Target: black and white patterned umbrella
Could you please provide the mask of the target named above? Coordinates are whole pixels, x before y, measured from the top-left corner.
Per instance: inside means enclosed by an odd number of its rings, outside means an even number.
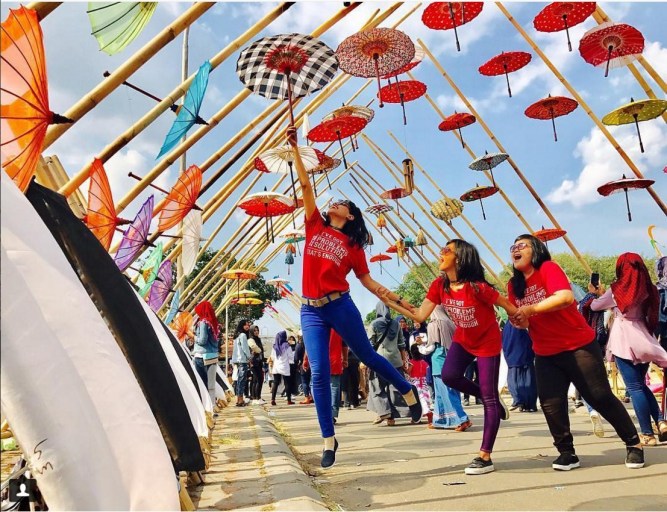
[[[288,99],[291,123],[294,124],[292,99],[304,96],[321,89],[332,80],[338,69],[338,61],[333,50],[324,43],[310,36],[295,33],[278,35],[261,39],[253,43],[242,51],[237,62],[237,74],[245,86],[255,93],[270,99]]]

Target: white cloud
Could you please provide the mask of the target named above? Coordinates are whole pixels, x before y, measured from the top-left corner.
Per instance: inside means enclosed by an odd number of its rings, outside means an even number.
[[[664,78],[667,74],[667,48],[663,47],[660,42],[656,41],[651,42],[647,42],[643,54],[645,59],[656,71],[658,75]],[[641,65],[637,64],[638,68],[642,69]]]
[[[589,135],[580,140],[574,153],[575,156],[581,158],[584,165],[577,179],[564,179],[560,186],[548,193],[547,200],[555,204],[566,203],[578,207],[599,201],[601,197],[597,192],[597,188],[606,182],[621,178],[623,172],[628,177],[634,177],[634,173],[628,167],[600,130],[594,127]],[[633,125],[610,127],[610,131],[618,143],[640,170],[645,170],[646,177],[650,177],[652,170],[661,169],[667,159],[667,147],[664,143],[667,138],[667,127],[660,121],[642,123],[640,127],[646,153],[641,154],[635,128]]]

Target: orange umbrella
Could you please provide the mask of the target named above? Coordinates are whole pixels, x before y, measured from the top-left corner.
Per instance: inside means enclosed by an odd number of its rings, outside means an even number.
[[[375,262],[379,262],[380,264],[380,272],[382,275],[382,262],[391,260],[391,257],[385,254],[379,254],[371,257],[369,261],[373,263]]]
[[[2,63],[0,74],[1,89],[0,96],[0,144],[3,168],[22,191],[26,190],[34,174],[42,148],[48,125],[59,123],[70,123],[72,120],[51,112],[49,106],[46,66],[42,32],[36,11],[22,7],[18,9],[10,9],[10,14],[2,24],[0,40],[0,56]]]
[[[406,189],[401,187],[390,189],[382,192],[379,196],[383,199],[395,199],[397,208],[397,212],[400,216],[400,209],[398,203],[398,199],[408,197],[410,194]]]
[[[170,326],[176,333],[177,338],[182,342],[187,338],[193,338],[194,336],[193,330],[194,318],[189,312],[183,311],[178,314],[175,319],[170,325]]]
[[[165,231],[176,225],[193,209],[202,210],[195,204],[202,186],[202,172],[196,165],[192,165],[183,173],[179,177],[177,182],[166,197],[167,203],[160,213],[158,228],[159,231]]]
[[[486,217],[484,209],[482,199],[486,198],[499,192],[499,188],[492,186],[479,186],[477,183],[477,186],[467,191],[462,195],[460,196],[460,200],[466,202],[470,202],[478,200],[480,201],[480,203],[483,215],[483,219],[486,220]]]
[[[560,238],[566,235],[567,233],[565,230],[553,228],[545,228],[542,225],[542,229],[534,232],[533,235],[542,241],[546,243],[546,242]]]
[[[88,202],[87,213],[84,219],[87,225],[106,250],[109,250],[114,233],[118,225],[127,224],[131,221],[116,216],[116,211],[108,179],[101,160],[95,158],[91,166],[90,175],[90,183],[88,193]]]
[[[257,273],[250,270],[244,269],[231,269],[223,273],[222,276],[223,278],[237,281],[237,299],[240,298],[240,280],[244,279],[249,280],[255,279],[259,276]]]

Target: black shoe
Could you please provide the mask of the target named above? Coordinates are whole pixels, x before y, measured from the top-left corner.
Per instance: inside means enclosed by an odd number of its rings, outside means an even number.
[[[470,404],[468,399],[464,399],[463,401],[463,405],[465,406],[469,406]]]
[[[502,398],[499,397],[499,404],[501,409],[500,412],[500,416],[501,420],[508,420],[510,416],[510,411]]]
[[[419,397],[417,389],[413,384],[412,391],[416,400],[415,404],[409,406],[410,413],[411,419],[414,423],[420,422],[423,414],[422,406]]]
[[[476,457],[469,466],[465,468],[464,472],[468,475],[479,475],[489,473],[495,470],[494,466],[491,460],[485,460],[480,457]]]
[[[578,457],[574,453],[568,452],[564,452],[559,455],[559,457],[552,463],[552,467],[554,470],[567,471],[580,467],[580,463]]]
[[[335,455],[338,447],[338,443],[335,438],[334,450],[323,450],[323,454],[321,460],[321,468],[327,469],[335,465]]]
[[[518,409],[521,411],[525,410],[524,409],[524,406],[521,404],[512,404],[509,408],[510,411],[514,411]]]
[[[333,423],[336,424],[337,423],[337,419],[335,418],[333,418]]]
[[[644,457],[644,453],[643,449],[638,448],[634,447],[628,447],[625,462],[626,467],[632,469],[639,469],[644,467],[645,463]]]

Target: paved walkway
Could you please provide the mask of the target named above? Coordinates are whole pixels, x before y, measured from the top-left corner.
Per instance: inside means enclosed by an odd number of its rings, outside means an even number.
[[[427,429],[424,425],[410,426],[406,420],[398,420],[395,427],[370,425],[375,415],[362,409],[342,410],[336,432],[340,444],[336,466],[326,471],[319,469],[321,446],[314,406],[286,406],[283,398],[277,407],[228,408],[222,411],[214,433],[215,461],[200,497],[195,503],[200,508],[281,510],[322,510],[324,505],[335,510],[667,510],[667,445],[646,449],[647,468],[629,471],[623,464],[625,451],[619,439],[605,422],[606,435],[602,440],[593,435],[589,419],[583,407],[571,414],[574,435],[582,468],[568,472],[555,472],[550,465],[556,453],[541,413],[513,413],[509,421],[502,423],[493,457],[497,472],[479,476],[465,476],[462,470],[475,455],[481,440],[482,406],[467,407],[475,427],[464,433]]]

